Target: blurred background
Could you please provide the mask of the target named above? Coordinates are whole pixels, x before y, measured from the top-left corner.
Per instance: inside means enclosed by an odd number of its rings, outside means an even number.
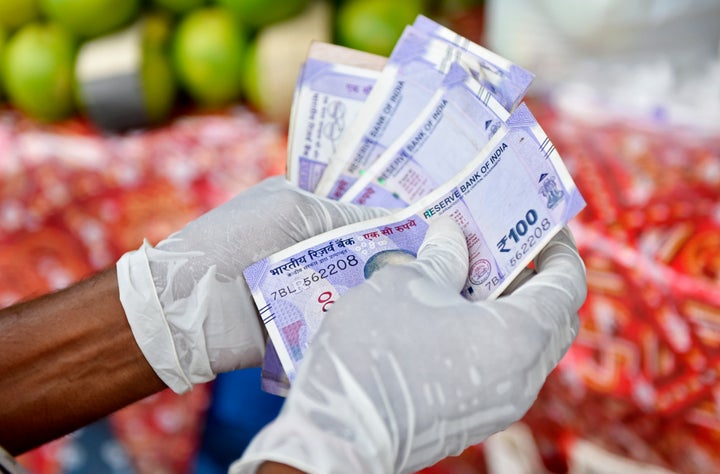
[[[720,32],[720,3],[716,0],[592,0],[226,0],[0,0],[0,306],[62,288],[113,264],[124,252],[138,247],[144,237],[154,243],[194,218],[268,176],[284,173],[290,105],[297,76],[312,39],[388,56],[405,26],[422,13],[536,74],[526,101],[562,156],[589,205],[571,225],[588,268],[589,297],[581,312],[581,334],[525,418],[508,430],[422,471],[426,474],[515,473],[720,473]],[[250,438],[277,414],[283,399],[261,391],[259,370],[227,373],[185,395],[163,391],[90,426],[19,457],[31,473],[219,473],[240,456]]]

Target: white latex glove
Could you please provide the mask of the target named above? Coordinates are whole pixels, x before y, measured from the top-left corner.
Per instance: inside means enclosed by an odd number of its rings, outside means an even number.
[[[280,176],[264,181],[198,218],[154,247],[145,242],[138,250],[127,253],[116,263],[120,298],[136,340],[146,358],[160,378],[176,392],[181,393],[191,389],[193,384],[210,381],[218,373],[239,368],[258,366],[262,361],[265,345],[265,335],[249,290],[242,274],[247,266],[279,250],[333,228],[380,215],[386,211],[359,207],[324,199],[293,186]]]
[[[577,312],[586,297],[585,269],[569,233],[560,232],[535,260],[538,272],[513,292],[494,301],[472,303],[459,295],[468,271],[468,252],[462,231],[448,218],[433,222],[414,262],[400,266],[387,266],[363,284],[347,292],[328,313],[303,361],[280,416],[257,435],[240,460],[231,466],[231,474],[254,472],[265,461],[275,461],[312,473],[380,473],[416,471],[479,442],[521,418],[532,404],[545,380],[570,345],[578,329]]]

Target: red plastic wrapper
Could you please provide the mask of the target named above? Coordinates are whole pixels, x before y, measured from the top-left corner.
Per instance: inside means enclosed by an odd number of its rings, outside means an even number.
[[[525,421],[532,427],[546,464],[555,472],[565,472],[577,440],[589,441],[612,453],[677,472],[690,473],[720,472],[720,137],[703,135],[662,125],[621,122],[591,124],[543,109],[540,120],[570,170],[588,205],[571,225],[587,267],[589,294],[580,314],[581,328],[576,341],[549,379]]]

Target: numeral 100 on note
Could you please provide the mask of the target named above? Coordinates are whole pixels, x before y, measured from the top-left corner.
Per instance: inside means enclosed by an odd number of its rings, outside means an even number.
[[[514,251],[515,255],[510,260],[511,266],[515,266],[530,249],[542,238],[543,234],[551,228],[552,224],[548,218],[543,218],[538,225],[538,215],[536,210],[530,209],[525,214],[524,218],[519,220],[498,242],[497,246],[501,253]],[[514,244],[520,244],[519,248]]]

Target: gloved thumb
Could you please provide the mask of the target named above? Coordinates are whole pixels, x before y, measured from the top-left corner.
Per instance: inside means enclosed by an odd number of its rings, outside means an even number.
[[[451,217],[441,216],[431,222],[423,242],[418,250],[417,259],[409,265],[418,268],[438,285],[448,286],[459,292],[464,287],[469,269],[469,256],[466,239],[461,228]]]

